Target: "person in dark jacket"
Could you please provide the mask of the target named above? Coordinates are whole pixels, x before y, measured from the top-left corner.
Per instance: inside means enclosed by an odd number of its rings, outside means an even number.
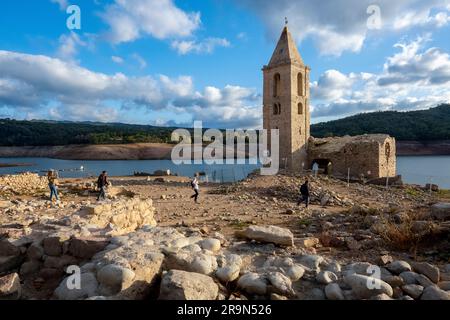
[[[98,178],[97,182],[97,186],[100,191],[100,193],[97,199],[97,201],[100,201],[100,199],[106,200],[106,189],[109,184],[107,177],[107,172],[105,171],[103,171],[101,175]]]
[[[303,202],[305,202],[306,208],[308,208],[310,199],[309,181],[307,179],[304,184],[300,187],[300,191],[301,197],[298,202],[297,205],[299,205]]]

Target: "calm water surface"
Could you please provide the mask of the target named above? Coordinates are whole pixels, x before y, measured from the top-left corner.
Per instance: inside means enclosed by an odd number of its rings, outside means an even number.
[[[198,172],[206,172],[209,181],[219,181],[231,182],[238,181],[244,178],[258,167],[257,165],[214,165],[210,166],[206,165],[184,165],[178,166],[174,164],[169,160],[135,160],[113,161],[91,161],[63,160],[43,158],[0,158],[0,163],[23,163],[32,164],[32,166],[5,168],[0,168],[0,175],[29,171],[43,174],[46,170],[53,169],[60,170],[60,176],[69,178],[78,177],[97,176],[102,170],[107,170],[111,176],[123,176],[132,175],[135,171],[152,173],[156,170],[164,170],[168,169],[175,173],[184,176],[191,176]],[[406,183],[417,184],[435,183],[441,187],[450,189],[450,156],[401,156],[397,158],[397,173],[402,175],[403,179]],[[79,170],[83,165],[84,171]]]

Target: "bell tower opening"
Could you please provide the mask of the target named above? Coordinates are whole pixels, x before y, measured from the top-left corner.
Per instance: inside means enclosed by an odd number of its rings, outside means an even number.
[[[304,94],[304,86],[303,75],[300,73],[298,73],[297,78],[297,93],[299,97],[303,96]]]
[[[281,77],[279,73],[276,73],[274,77],[273,84],[273,97],[279,97],[280,93],[280,89]]]

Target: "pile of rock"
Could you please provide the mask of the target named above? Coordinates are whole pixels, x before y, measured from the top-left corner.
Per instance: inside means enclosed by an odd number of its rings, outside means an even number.
[[[32,194],[36,192],[44,190],[48,188],[48,183],[46,177],[41,177],[37,174],[31,173],[24,173],[17,175],[12,175],[0,176],[0,192],[4,194],[17,194],[15,195]]]
[[[72,235],[73,231],[68,228],[58,233],[49,234],[45,235],[43,234],[27,237],[14,241],[10,241],[5,239],[0,241],[0,274],[16,271],[23,278],[31,278],[35,281],[40,282],[46,282],[47,286],[57,285],[65,273],[68,266],[74,265],[78,265],[84,261],[88,261],[97,253],[101,251],[109,244],[109,240],[105,238],[85,238]]]
[[[354,262],[346,264],[317,255],[306,254],[304,250],[293,246],[293,237],[289,230],[270,226],[250,226],[243,234],[249,241],[227,242],[221,234],[214,234],[213,238],[197,233],[184,234],[173,228],[145,226],[133,232],[110,238],[86,238],[71,236],[69,232],[49,235],[39,240],[22,239],[14,243],[4,240],[0,242],[1,271],[8,277],[0,280],[0,295],[17,298],[20,292],[16,285],[15,268],[24,279],[33,273],[41,281],[47,283],[55,282],[54,298],[66,300],[81,299],[138,299],[151,298],[184,300],[189,299],[327,299],[332,300],[377,299],[383,300],[396,299],[404,300],[417,299],[450,299],[450,264],[441,269],[426,262],[395,261],[390,256],[383,256],[378,266],[365,262]],[[72,281],[70,277],[63,279],[67,266],[79,265],[81,285],[79,289],[68,286]]]
[[[110,228],[109,235],[119,235],[128,233],[144,226],[157,226],[154,217],[155,210],[151,199],[141,199],[136,197],[131,199],[121,199],[117,201],[95,205],[87,206],[82,209],[82,214],[86,214],[86,216],[88,223],[98,226],[100,228]]]

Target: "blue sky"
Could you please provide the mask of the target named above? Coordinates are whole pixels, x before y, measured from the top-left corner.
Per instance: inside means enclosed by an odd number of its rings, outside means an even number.
[[[145,124],[191,126],[194,120],[202,120],[207,127],[236,128],[261,127],[262,95],[262,66],[268,62],[287,16],[290,28],[305,63],[311,67],[311,106],[313,122],[325,121],[363,112],[382,110],[408,110],[428,108],[450,100],[450,40],[450,0],[400,0],[396,1],[380,0],[374,9],[370,0],[325,0],[320,2],[305,0],[187,0],[183,1],[171,0],[5,0],[0,3],[0,28],[7,31],[0,34],[0,116],[21,119],[37,119],[111,121]],[[81,30],[69,30],[66,25],[68,5],[77,5],[81,10]]]

